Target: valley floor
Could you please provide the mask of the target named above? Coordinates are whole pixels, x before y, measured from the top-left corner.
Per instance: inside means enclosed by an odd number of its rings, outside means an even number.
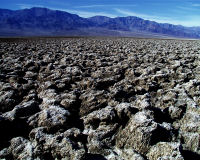
[[[58,159],[81,160],[95,159],[110,160],[155,160],[159,159],[166,160],[200,159],[200,41],[123,38],[85,38],[81,37],[71,38],[58,38],[0,39],[0,46],[0,159]]]

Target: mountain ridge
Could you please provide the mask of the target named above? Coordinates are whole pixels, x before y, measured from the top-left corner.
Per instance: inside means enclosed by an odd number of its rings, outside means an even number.
[[[71,35],[78,36],[126,36],[139,36],[152,35],[153,38],[156,35],[173,37],[186,38],[200,38],[200,27],[185,27],[180,25],[176,25],[165,23],[158,23],[153,21],[145,20],[141,18],[133,16],[112,18],[104,16],[97,16],[86,18],[81,17],[78,15],[69,13],[64,11],[53,10],[46,8],[35,7],[30,9],[16,10],[0,9],[0,36],[62,36],[73,36]]]

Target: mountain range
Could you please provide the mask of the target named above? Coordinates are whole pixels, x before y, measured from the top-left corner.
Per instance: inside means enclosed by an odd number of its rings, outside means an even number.
[[[179,25],[175,25],[164,23],[159,23],[152,21],[142,19],[138,17],[131,16],[127,17],[119,17],[113,18],[102,16],[96,16],[88,18],[83,18],[77,15],[62,11],[57,10],[53,10],[45,8],[36,8],[17,10],[0,9],[0,37],[17,36],[111,36],[150,37],[170,37],[189,38],[193,38],[200,39],[200,27],[186,27]]]

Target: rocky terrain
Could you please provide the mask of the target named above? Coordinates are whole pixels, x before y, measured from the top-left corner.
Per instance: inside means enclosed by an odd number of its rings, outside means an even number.
[[[167,160],[200,159],[200,41],[117,38],[36,38],[31,39],[1,39],[0,44],[0,159],[11,159],[48,160],[54,159],[79,160]]]

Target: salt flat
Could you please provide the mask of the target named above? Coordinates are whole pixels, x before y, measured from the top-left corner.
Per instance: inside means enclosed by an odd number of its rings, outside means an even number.
[[[200,153],[200,41],[190,40],[181,40],[122,38],[95,38],[85,37],[53,38],[43,38],[1,39],[0,46],[0,159],[62,159],[77,160],[98,159],[121,160],[133,159],[137,160],[178,159],[200,159]]]

